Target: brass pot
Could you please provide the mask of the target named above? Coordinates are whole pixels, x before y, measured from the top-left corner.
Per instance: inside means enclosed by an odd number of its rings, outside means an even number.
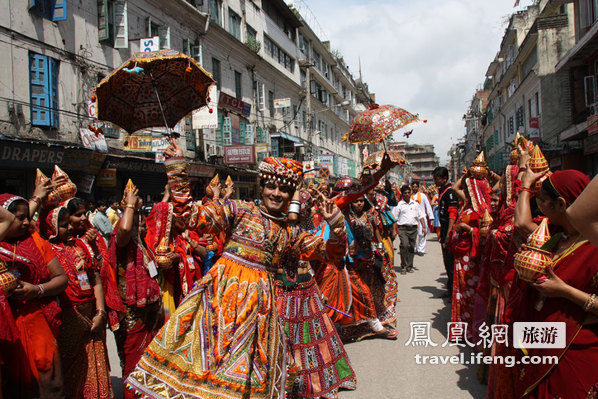
[[[478,165],[473,165],[469,170],[471,176],[476,179],[485,179],[488,175],[488,169],[486,166]]]
[[[545,273],[545,269],[552,264],[552,255],[548,252],[523,245],[521,250],[514,256],[514,267],[521,279],[527,282],[534,282]]]

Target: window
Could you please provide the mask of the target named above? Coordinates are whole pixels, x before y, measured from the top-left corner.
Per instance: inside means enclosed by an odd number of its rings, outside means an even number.
[[[309,58],[309,42],[306,37],[299,33],[299,49],[303,55],[307,58]]]
[[[63,21],[67,19],[67,0],[29,0],[29,11],[43,18],[57,22],[58,21]]]
[[[232,118],[230,117],[225,117],[223,118],[222,131],[222,142],[224,146],[231,145],[232,145]]]
[[[270,118],[274,116],[274,92],[272,91],[268,91],[268,106],[270,114]]]
[[[196,149],[196,131],[195,129],[191,129],[185,133],[186,143],[186,149],[190,151],[195,151]]]
[[[510,116],[508,122],[508,136],[514,135],[515,131],[514,121],[514,117],[512,116]]]
[[[316,68],[321,71],[322,66],[321,65],[321,58],[320,54],[316,51],[314,49],[313,54],[313,63],[314,63]]]
[[[229,7],[229,33],[235,37],[236,39],[241,40],[241,17],[231,9]]]
[[[242,75],[239,71],[234,71],[235,89],[235,97],[240,100],[242,100]]]
[[[300,72],[300,81],[301,87],[306,88],[306,83],[307,85],[306,78],[307,80],[306,72],[304,69],[301,69]]]
[[[221,77],[221,65],[220,61],[214,58],[212,58],[212,73],[213,77],[216,82],[217,87],[220,91],[221,85],[221,81],[220,83]]]
[[[123,0],[112,1],[108,0],[98,0],[98,40],[115,48],[129,48],[128,31],[128,21],[127,2]],[[152,35],[147,36],[152,38]]]
[[[580,12],[580,28],[586,28],[591,27],[598,19],[598,0],[580,0],[579,4]]]
[[[246,30],[247,40],[257,40],[257,31],[253,28],[250,25],[246,24]]]
[[[202,46],[199,40],[195,40],[195,43],[189,39],[183,39],[183,52],[188,55],[189,55],[199,63],[203,68],[203,57]]]
[[[291,72],[295,72],[294,71],[295,60],[274,43],[271,39],[264,35],[264,48],[265,52],[271,56],[275,60],[282,65]]]
[[[58,105],[58,82],[59,62],[50,57],[34,53],[29,53],[29,57],[30,109],[30,116],[32,125],[58,128],[59,122]]]
[[[221,26],[222,26],[221,12],[222,6],[222,1],[220,0],[209,0],[209,11],[208,11],[211,19],[217,24]]]
[[[160,49],[171,48],[170,35],[170,26],[160,25],[157,22],[153,21],[151,17],[147,17],[147,33],[148,37],[153,37],[158,36],[160,41],[159,45]]]
[[[265,97],[264,84],[256,81],[255,83],[256,97],[256,101],[258,105],[258,110],[263,112],[265,109]]]

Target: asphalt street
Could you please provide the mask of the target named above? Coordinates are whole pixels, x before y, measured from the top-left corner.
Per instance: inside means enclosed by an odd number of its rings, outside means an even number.
[[[426,254],[422,257],[416,256],[414,263],[416,269],[415,273],[403,275],[398,274],[399,290],[399,301],[397,307],[399,336],[396,341],[380,339],[368,339],[361,342],[347,344],[346,349],[357,375],[358,387],[356,391],[344,391],[339,394],[340,399],[385,398],[485,398],[485,386],[477,382],[475,366],[456,364],[416,364],[416,355],[437,355],[444,356],[459,355],[460,348],[443,344],[446,340],[447,324],[450,320],[450,301],[440,298],[443,292],[446,276],[442,262],[440,244],[436,241],[428,241]],[[423,346],[406,345],[411,335],[410,322],[430,322],[430,340],[438,346]],[[116,398],[122,398],[121,371],[112,333],[108,332],[108,342],[112,379]],[[396,266],[401,263],[397,252],[395,262]]]

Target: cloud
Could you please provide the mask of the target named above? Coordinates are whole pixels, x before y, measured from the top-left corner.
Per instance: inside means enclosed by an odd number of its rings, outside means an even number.
[[[427,119],[429,123],[414,125],[414,134],[409,138],[409,143],[431,143],[435,145],[437,155],[444,161],[451,144],[464,135],[464,125],[461,119],[477,87],[484,81],[486,69],[498,50],[506,26],[507,16],[518,9],[513,9],[514,0],[386,0],[380,1],[332,0],[304,0],[309,6],[331,42],[332,48],[340,50],[354,75],[358,75],[358,63],[360,58],[364,80],[380,104],[392,104],[402,107]],[[530,4],[529,0],[521,2],[519,9]]]

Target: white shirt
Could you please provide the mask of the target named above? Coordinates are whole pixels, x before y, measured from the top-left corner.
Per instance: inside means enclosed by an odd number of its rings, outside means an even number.
[[[392,213],[396,220],[399,226],[406,225],[418,226],[419,220],[424,218],[425,215],[420,204],[413,200],[408,203],[401,199],[397,206],[392,209]]]
[[[418,193],[412,194],[411,199],[419,203],[418,198],[421,202],[420,204],[423,210],[424,214],[424,216],[427,216],[428,220],[433,221],[434,219],[434,214],[428,199],[426,195],[418,191]]]

